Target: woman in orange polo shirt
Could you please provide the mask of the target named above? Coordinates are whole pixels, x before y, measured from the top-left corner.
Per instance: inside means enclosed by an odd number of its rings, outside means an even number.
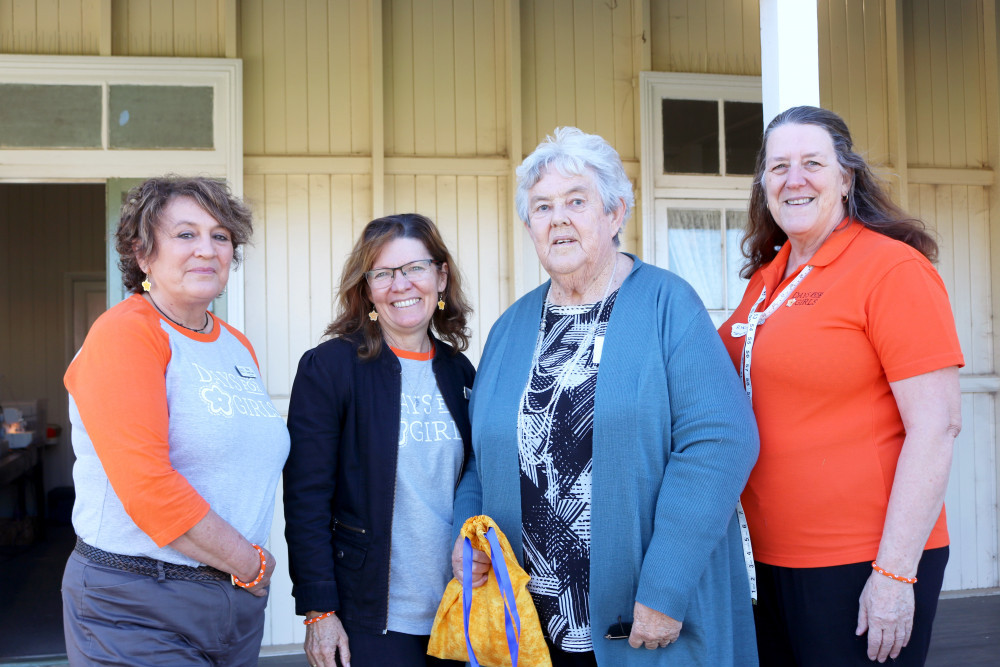
[[[945,288],[932,263],[938,246],[922,224],[895,206],[862,157],[853,151],[850,133],[839,115],[814,107],[794,107],[769,123],[757,161],[744,248],[748,261],[742,272],[750,281],[740,306],[719,331],[751,398],[760,431],[761,453],[742,497],[755,553],[759,593],[755,616],[761,665],[862,665],[893,658],[896,664],[923,665],[949,550],[943,505],[954,442],[961,424],[958,370],[963,361]]]

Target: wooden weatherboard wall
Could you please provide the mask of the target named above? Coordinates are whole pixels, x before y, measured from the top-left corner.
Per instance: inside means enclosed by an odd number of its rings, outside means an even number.
[[[240,58],[243,62],[244,191],[256,210],[256,239],[245,255],[245,330],[258,351],[266,384],[279,407],[285,407],[298,357],[317,342],[330,319],[342,265],[361,229],[375,215],[415,210],[435,218],[453,252],[474,306],[472,358],[477,359],[490,326],[509,303],[545,278],[513,209],[513,169],[557,125],[574,125],[606,137],[618,149],[638,187],[642,143],[638,98],[640,70],[760,76],[758,3],[735,0],[241,0],[0,0],[0,53]],[[965,421],[948,498],[954,544],[947,588],[997,587],[997,461],[995,441],[998,339],[990,324],[1000,296],[996,266],[1000,266],[1000,209],[996,0],[884,0],[818,0],[822,103],[845,116],[859,145],[889,179],[900,201],[935,227],[943,244],[939,267],[951,294],[967,363],[962,375]],[[303,641],[303,626],[293,617],[288,576],[281,567],[272,589],[265,645],[289,645]],[[280,502],[270,543],[279,559],[285,561]],[[625,249],[642,248],[638,210],[625,233]]]

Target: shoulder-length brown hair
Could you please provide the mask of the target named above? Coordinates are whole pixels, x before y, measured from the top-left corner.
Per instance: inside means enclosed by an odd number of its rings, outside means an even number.
[[[165,208],[173,198],[188,196],[230,233],[234,251],[232,269],[238,267],[242,258],[241,246],[249,242],[252,236],[252,215],[248,206],[232,194],[226,182],[204,177],[186,178],[174,175],[149,179],[129,190],[122,205],[120,220],[115,233],[115,244],[119,257],[118,264],[126,290],[133,293],[141,293],[145,275],[139,266],[139,257],[153,257],[156,253],[155,231]]]
[[[331,337],[361,335],[362,340],[358,347],[358,356],[365,361],[377,357],[381,351],[383,342],[380,326],[368,316],[374,305],[370,298],[365,273],[374,267],[374,262],[385,245],[398,238],[418,239],[425,246],[435,262],[448,264],[448,277],[442,297],[445,304],[444,310],[435,309],[431,321],[431,328],[457,352],[468,349],[470,335],[466,320],[473,310],[463,292],[460,272],[433,222],[425,216],[413,212],[377,218],[368,223],[349,256],[343,270],[338,297],[339,305],[337,318],[325,329],[324,335]]]
[[[748,213],[748,225],[742,244],[742,251],[747,260],[741,271],[741,277],[748,278],[759,268],[774,259],[787,237],[774,220],[768,207],[764,179],[768,138],[773,130],[787,124],[815,125],[823,129],[830,135],[841,169],[852,175],[846,208],[849,216],[872,230],[912,246],[931,261],[936,261],[937,244],[923,222],[909,215],[892,201],[882,181],[873,172],[865,159],[853,150],[853,142],[846,124],[840,116],[833,112],[813,106],[797,106],[784,111],[772,120],[764,133],[761,147],[757,155]]]

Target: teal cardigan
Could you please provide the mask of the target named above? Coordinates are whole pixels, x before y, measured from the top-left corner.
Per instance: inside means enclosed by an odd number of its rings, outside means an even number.
[[[708,315],[693,289],[681,278],[634,258],[634,267],[621,286],[607,328],[595,395],[591,521],[590,610],[595,654],[600,665],[757,665],[752,609],[735,507],[759,451],[757,430],[748,399]],[[519,403],[528,375],[548,282],[517,301],[501,316],[489,335],[474,385],[471,408],[473,450],[457,492],[455,508],[456,531],[467,517],[485,513],[497,521],[523,565],[517,430]],[[660,650],[632,649],[625,640],[604,640],[606,629],[620,618],[631,621],[635,600],[684,623],[678,642]]]

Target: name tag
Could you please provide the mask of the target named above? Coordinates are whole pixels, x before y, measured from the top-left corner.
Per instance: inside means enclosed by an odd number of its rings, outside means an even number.
[[[244,378],[256,378],[257,376],[256,370],[253,367],[237,365],[236,364],[235,369],[240,376]]]
[[[732,325],[731,330],[731,336],[735,338],[743,337],[746,335],[748,328],[748,323],[738,322]]]
[[[601,360],[603,349],[604,340],[605,340],[604,336],[597,336],[594,341],[594,347],[592,361],[593,365],[598,365]]]

